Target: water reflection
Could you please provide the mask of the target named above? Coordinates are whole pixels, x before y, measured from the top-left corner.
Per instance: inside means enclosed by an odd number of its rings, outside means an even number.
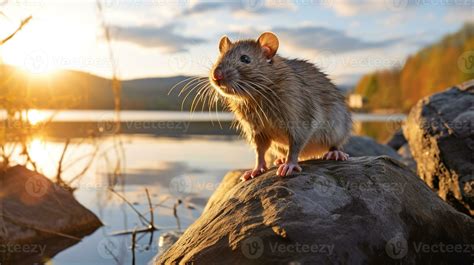
[[[177,209],[181,227],[186,228],[199,216],[209,197],[217,187],[220,180],[227,171],[239,168],[247,168],[253,164],[254,155],[249,145],[242,140],[233,132],[220,129],[218,125],[214,127],[208,122],[193,124],[187,132],[180,132],[179,137],[164,137],[163,131],[147,131],[151,135],[135,134],[144,133],[134,128],[129,128],[133,134],[120,135],[126,157],[121,166],[124,170],[123,179],[113,182],[116,186],[116,191],[123,195],[140,213],[149,216],[149,210],[145,189],[149,190],[154,209],[154,219],[156,226],[162,228],[152,236],[148,234],[139,234],[135,246],[137,264],[147,264],[159,250],[157,240],[162,233],[175,231],[178,226],[173,207],[178,199],[184,202]],[[51,245],[51,256],[57,254],[52,260],[52,264],[130,264],[132,257],[131,235],[112,236],[118,231],[131,230],[144,226],[134,210],[121,199],[110,192],[111,178],[115,169],[112,162],[119,159],[113,149],[115,142],[113,137],[102,136],[100,141],[90,135],[90,131],[97,131],[101,123],[93,122],[82,123],[56,122],[43,128],[42,134],[33,137],[27,144],[31,157],[37,164],[38,170],[53,179],[57,174],[57,167],[64,149],[66,139],[71,139],[63,162],[64,170],[62,178],[77,189],[74,194],[78,201],[97,215],[105,225],[93,234],[74,244],[60,243],[68,249],[62,250]],[[356,122],[355,133],[374,136],[380,140],[385,140],[397,129],[399,123],[374,121],[361,123]],[[89,162],[87,158],[96,150],[98,143],[103,151],[94,158],[87,173],[79,178],[75,178]],[[30,121],[38,125],[50,117],[33,112]],[[21,149],[17,145],[15,153],[18,160],[25,159],[21,154]],[[172,136],[177,131],[168,131]],[[201,136],[195,134],[206,134]]]

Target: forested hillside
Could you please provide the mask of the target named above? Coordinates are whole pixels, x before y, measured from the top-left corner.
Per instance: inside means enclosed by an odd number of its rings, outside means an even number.
[[[407,58],[404,66],[400,69],[391,69],[383,70],[363,76],[356,87],[354,93],[363,95],[366,101],[366,108],[370,110],[379,109],[396,109],[407,111],[420,99],[435,92],[443,90],[451,86],[474,78],[474,24],[465,24],[463,28],[453,34],[448,35],[438,42],[423,49],[417,53]]]

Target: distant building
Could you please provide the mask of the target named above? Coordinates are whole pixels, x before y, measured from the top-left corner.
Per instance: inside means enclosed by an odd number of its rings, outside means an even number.
[[[350,108],[355,109],[359,109],[363,108],[364,99],[362,95],[358,94],[350,94],[349,96],[348,103],[350,107]]]

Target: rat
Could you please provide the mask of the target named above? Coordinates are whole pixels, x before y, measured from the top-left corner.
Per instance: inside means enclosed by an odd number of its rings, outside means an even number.
[[[306,60],[288,59],[278,55],[279,39],[273,32],[265,32],[256,40],[240,40],[233,43],[226,35],[221,38],[219,44],[220,54],[209,75],[210,83],[224,101],[224,105],[234,113],[240,131],[254,147],[256,152],[256,163],[253,169],[245,172],[240,179],[245,181],[256,177],[269,170],[264,157],[269,149],[277,158],[274,163],[278,167],[277,176],[287,176],[303,170],[297,162],[301,159],[308,159],[323,154],[322,158],[328,160],[347,160],[349,156],[341,150],[342,146],[349,138],[352,128],[352,119],[343,94],[319,68]]]

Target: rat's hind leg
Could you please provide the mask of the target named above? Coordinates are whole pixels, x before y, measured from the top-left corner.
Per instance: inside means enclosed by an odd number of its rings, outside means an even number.
[[[331,147],[329,151],[325,154],[323,155],[323,159],[326,160],[338,160],[343,161],[348,160],[349,156],[349,155],[339,150],[339,148],[333,147]]]

